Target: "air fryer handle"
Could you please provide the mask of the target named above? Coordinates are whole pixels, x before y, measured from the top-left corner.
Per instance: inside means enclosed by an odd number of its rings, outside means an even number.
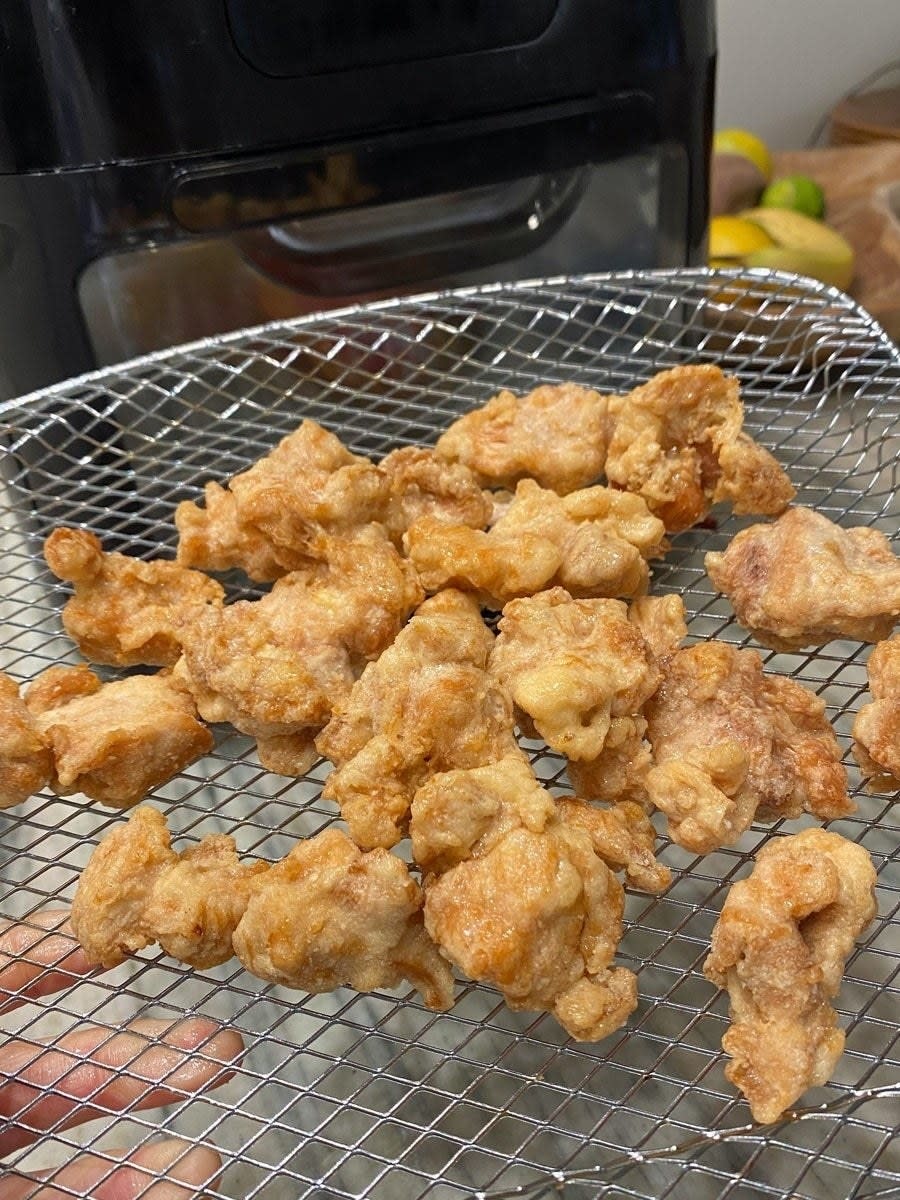
[[[174,224],[189,234],[210,235],[348,209],[381,206],[459,191],[462,181],[477,181],[478,186],[489,186],[541,175],[550,175],[618,157],[652,144],[658,136],[652,100],[646,93],[635,91],[597,99],[570,101],[521,112],[453,123],[439,127],[397,132],[343,145],[226,160],[177,173],[171,185],[168,205]]]
[[[571,217],[584,191],[589,171],[584,168],[542,178],[405,204],[400,217],[395,206],[379,207],[242,233],[236,239],[246,258],[279,282],[303,292],[318,295],[345,295],[376,289],[399,287],[473,270],[527,254],[552,236]]]

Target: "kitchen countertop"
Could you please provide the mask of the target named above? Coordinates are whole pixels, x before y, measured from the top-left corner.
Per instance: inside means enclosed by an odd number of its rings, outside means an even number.
[[[826,199],[826,220],[850,241],[856,252],[856,273],[849,291],[882,325],[894,340],[900,340],[900,142],[895,140],[862,145],[776,153],[774,157],[774,176],[798,172],[811,176],[823,188]]]

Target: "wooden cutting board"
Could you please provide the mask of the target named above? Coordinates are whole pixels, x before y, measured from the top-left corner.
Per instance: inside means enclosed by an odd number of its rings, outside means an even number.
[[[867,145],[834,147],[819,150],[782,152],[773,155],[775,176],[797,172],[811,176],[823,189],[826,200],[826,220],[850,241],[856,251],[856,274],[849,291],[883,326],[893,339],[900,341],[900,141],[894,140]]]

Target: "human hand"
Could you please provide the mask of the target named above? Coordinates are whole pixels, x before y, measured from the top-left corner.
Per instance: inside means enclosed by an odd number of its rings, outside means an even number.
[[[231,1077],[228,1067],[241,1053],[244,1045],[235,1030],[222,1030],[210,1019],[194,1017],[177,1021],[137,1020],[119,1031],[83,1024],[55,1041],[52,1046],[20,1036],[0,1043],[0,1159],[53,1134],[113,1112],[132,1112],[182,1100],[186,1096],[219,1086]],[[76,1194],[103,1200],[184,1200],[215,1179],[222,1166],[216,1151],[171,1139],[148,1144],[131,1153],[105,1150],[77,1156],[61,1167],[38,1175],[0,1165],[0,1200],[56,1200]],[[66,909],[37,913],[21,924],[6,923],[0,930],[0,1015],[26,1002],[72,985],[77,978],[95,973],[68,927]]]

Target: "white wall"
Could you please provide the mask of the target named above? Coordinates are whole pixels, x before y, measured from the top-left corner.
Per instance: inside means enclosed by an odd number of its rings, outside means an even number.
[[[900,57],[900,0],[717,0],[719,54],[715,127],[741,126],[755,131],[775,149],[804,148],[820,120],[845,94],[871,72]],[[876,86],[900,86],[899,69]]]

